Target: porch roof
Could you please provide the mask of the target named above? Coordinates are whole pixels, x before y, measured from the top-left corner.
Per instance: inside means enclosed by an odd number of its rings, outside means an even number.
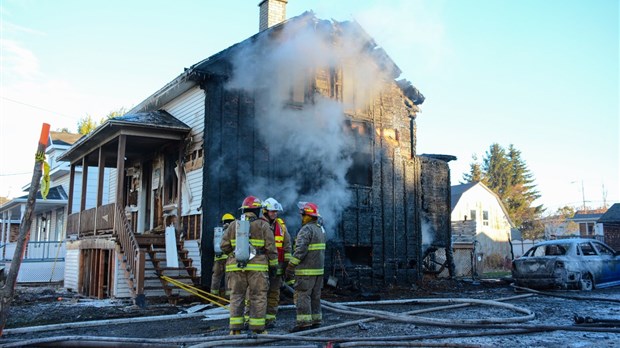
[[[98,166],[98,149],[102,148],[105,161],[104,167],[116,167],[117,150],[119,136],[126,135],[126,152],[125,156],[127,160],[142,158],[147,154],[162,148],[171,143],[183,140],[191,132],[191,127],[180,121],[164,110],[141,112],[110,119],[86,136],[81,138],[70,148],[57,159],[61,161],[68,161],[73,164],[85,158],[88,166]]]
[[[33,214],[36,215],[46,211],[48,211],[66,206],[68,197],[62,186],[51,187],[47,197],[47,199],[43,199],[39,190],[37,193],[35,207]],[[20,197],[12,199],[12,200],[0,206],[0,213],[7,212],[11,214],[11,221],[21,217],[21,206],[27,203],[28,194]]]

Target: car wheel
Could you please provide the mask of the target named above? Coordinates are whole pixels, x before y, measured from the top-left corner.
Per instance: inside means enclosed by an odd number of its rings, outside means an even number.
[[[582,275],[580,282],[580,290],[585,291],[592,291],[594,287],[594,282],[592,276],[588,273]]]

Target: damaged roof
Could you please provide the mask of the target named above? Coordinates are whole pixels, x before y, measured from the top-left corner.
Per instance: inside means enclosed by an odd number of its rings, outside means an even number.
[[[354,30],[356,34],[368,42],[367,47],[370,53],[384,70],[389,71],[394,79],[398,78],[402,72],[382,48],[378,46],[375,42],[356,21],[346,21],[342,22],[323,20],[316,17],[312,11],[306,11],[300,15],[289,19],[260,32],[213,55],[185,69],[184,72],[129,111],[131,113],[143,112],[149,110],[158,109],[174,99],[197,85],[206,77],[224,77],[229,75],[231,67],[229,60],[234,54],[243,48],[256,43],[262,39],[275,35],[288,25],[292,23],[299,23],[312,26],[317,30],[324,30],[328,33],[341,30]],[[420,91],[404,78],[395,82],[414,105],[406,105],[419,112],[416,106],[422,104],[425,98]]]

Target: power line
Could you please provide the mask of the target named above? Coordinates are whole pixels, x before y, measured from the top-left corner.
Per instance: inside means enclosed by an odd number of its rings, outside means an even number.
[[[22,175],[31,174],[31,172],[25,172],[21,173],[14,173],[4,174],[0,174],[0,177],[5,176],[15,176]]]
[[[1,98],[6,100],[12,102],[26,106],[37,109],[52,113],[61,116],[68,118],[75,121],[75,117],[74,117],[61,113],[47,109],[19,101],[4,97],[0,97]]]

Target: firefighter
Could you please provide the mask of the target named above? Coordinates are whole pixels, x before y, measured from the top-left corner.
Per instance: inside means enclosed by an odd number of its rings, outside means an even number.
[[[230,299],[230,315],[229,324],[231,336],[240,334],[244,324],[244,302],[247,290],[249,289],[249,329],[258,334],[266,334],[265,323],[267,292],[269,287],[268,272],[275,273],[278,262],[274,238],[268,223],[264,220],[258,218],[262,205],[261,200],[253,196],[249,196],[244,199],[240,209],[242,214],[240,220],[231,223],[224,233],[221,244],[222,251],[228,255],[226,267],[231,294]],[[248,230],[244,228],[249,225]]]
[[[323,283],[325,248],[325,232],[319,221],[320,217],[317,204],[307,202],[300,202],[299,205],[302,222],[302,226],[296,237],[294,252],[285,272],[285,277],[288,284],[293,284],[295,290],[296,326],[289,331],[296,332],[321,326],[322,319],[320,299]]]
[[[214,261],[212,271],[211,289],[211,293],[215,295],[222,295],[221,289],[223,277],[224,279],[225,293],[223,294],[228,297],[230,294],[225,277],[225,270],[226,260],[228,256],[220,250],[221,235],[219,239],[215,235],[214,242]],[[227,213],[222,216],[221,221],[222,227],[225,232],[230,223],[234,221],[235,219],[233,215],[229,213]]]
[[[269,223],[274,236],[278,257],[278,266],[276,274],[270,274],[269,281],[269,288],[267,300],[266,327],[271,328],[275,326],[276,317],[280,298],[280,289],[282,285],[282,279],[286,265],[291,258],[291,245],[290,236],[283,220],[277,215],[283,210],[281,204],[275,199],[270,197],[263,202],[263,214]]]

